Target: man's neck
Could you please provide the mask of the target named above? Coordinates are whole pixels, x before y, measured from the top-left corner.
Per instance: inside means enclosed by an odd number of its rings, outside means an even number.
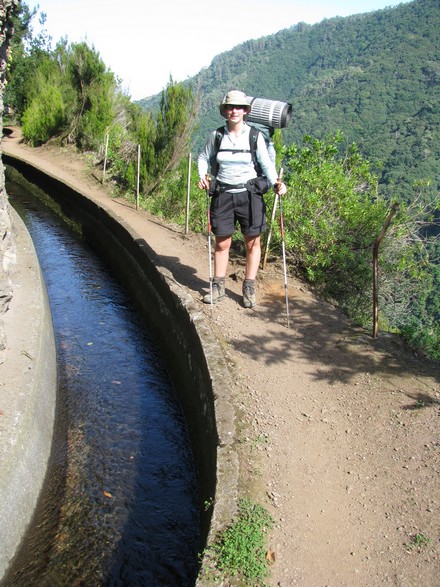
[[[229,133],[235,136],[239,136],[243,131],[244,127],[245,124],[243,120],[241,121],[234,122],[229,120],[228,125],[228,129]]]

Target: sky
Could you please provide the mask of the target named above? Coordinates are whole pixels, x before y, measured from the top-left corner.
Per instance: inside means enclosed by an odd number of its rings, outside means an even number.
[[[180,82],[198,73],[201,69],[210,65],[214,57],[246,41],[273,34],[301,22],[313,24],[328,18],[368,12],[407,3],[401,0],[292,0],[237,0],[223,3],[211,0],[118,0],[22,0],[32,9],[36,7],[46,14],[45,28],[52,38],[52,47],[63,37],[67,37],[69,43],[85,41],[97,51],[105,64],[122,81],[121,88],[135,101],[161,92],[166,86],[171,76],[174,82]],[[34,32],[39,32],[39,19],[37,15],[33,21]]]

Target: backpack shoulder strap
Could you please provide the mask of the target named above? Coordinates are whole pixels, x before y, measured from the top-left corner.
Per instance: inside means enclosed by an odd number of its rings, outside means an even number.
[[[254,166],[258,176],[262,176],[263,172],[261,166],[258,161],[256,155],[258,138],[261,131],[255,127],[251,125],[250,128],[250,132],[249,136],[250,146],[251,155]]]
[[[225,128],[226,127],[222,126],[216,129],[215,143],[214,144],[215,151],[216,155],[220,147],[220,145],[225,133]]]
[[[260,132],[256,127],[252,126],[250,126],[250,130],[249,137],[251,154],[254,165],[256,164],[256,152],[257,146],[258,136]]]

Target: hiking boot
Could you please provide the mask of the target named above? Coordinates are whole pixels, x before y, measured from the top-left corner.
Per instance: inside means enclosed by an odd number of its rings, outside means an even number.
[[[225,295],[225,280],[220,278],[214,278],[212,284],[212,303],[218,302],[224,299]],[[203,303],[207,304],[211,304],[211,291],[203,297]]]
[[[254,280],[245,280],[243,284],[243,306],[246,308],[252,308],[256,306],[256,300]]]

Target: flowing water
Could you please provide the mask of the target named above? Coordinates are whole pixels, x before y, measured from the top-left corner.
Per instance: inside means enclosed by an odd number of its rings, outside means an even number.
[[[32,237],[47,286],[53,318],[58,357],[59,393],[55,442],[49,477],[32,527],[5,583],[14,586],[150,586],[182,587],[194,585],[197,572],[197,550],[199,535],[199,517],[195,474],[186,427],[174,390],[155,344],[123,290],[89,247],[22,187],[12,183],[7,185],[11,203],[23,219]]]

